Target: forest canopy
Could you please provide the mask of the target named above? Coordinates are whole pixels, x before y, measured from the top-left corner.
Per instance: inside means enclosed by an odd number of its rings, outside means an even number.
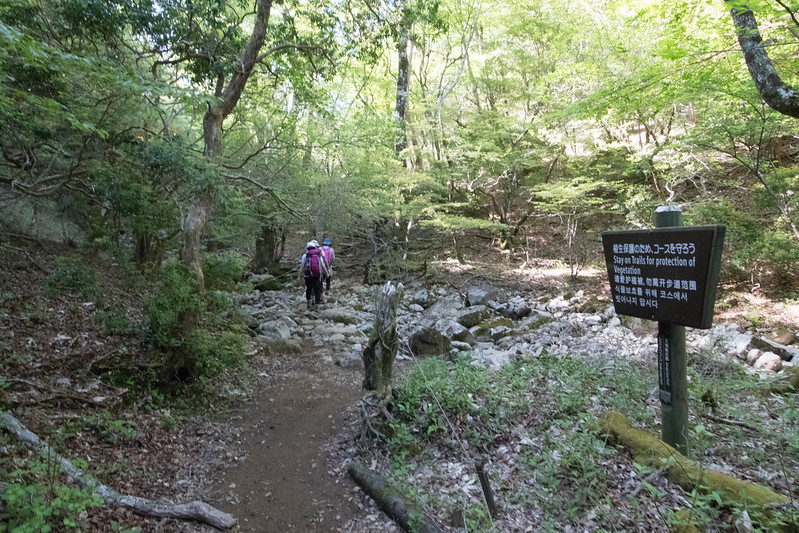
[[[220,249],[244,253],[255,271],[278,269],[287,237],[299,232],[345,234],[372,250],[373,263],[391,267],[412,257],[431,232],[444,238],[433,254],[469,261],[463,240],[473,236],[497,249],[529,255],[547,241],[576,276],[585,264],[598,261],[599,232],[613,228],[650,226],[655,205],[680,204],[689,223],[727,224],[726,281],[791,283],[797,273],[799,141],[791,91],[796,82],[797,15],[786,2],[722,0],[566,2],[523,1],[499,3],[400,0],[325,2],[255,0],[217,1],[6,0],[0,7],[0,199],[2,228],[55,240],[118,247],[158,280],[178,276],[191,298],[164,304],[175,316],[168,321],[152,306],[154,335],[178,353],[170,340],[200,328],[206,283],[204,272]],[[171,365],[178,372],[194,365],[183,353]],[[778,80],[777,92],[789,97],[780,103],[763,79]]]

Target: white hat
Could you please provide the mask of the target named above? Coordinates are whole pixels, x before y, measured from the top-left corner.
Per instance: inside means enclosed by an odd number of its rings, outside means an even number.
[[[309,241],[306,245],[306,249],[315,248],[319,247],[318,246],[315,241]]]
[[[319,244],[317,240],[312,240],[310,243],[314,246],[312,247],[318,248],[319,246]]]

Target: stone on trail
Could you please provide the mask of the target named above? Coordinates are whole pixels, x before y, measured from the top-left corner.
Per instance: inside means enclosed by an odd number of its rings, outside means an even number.
[[[772,352],[764,352],[757,360],[754,364],[753,367],[757,369],[772,371],[774,372],[779,371],[782,367],[782,360],[780,356]]]
[[[468,308],[459,314],[457,316],[455,320],[463,326],[467,328],[471,328],[490,318],[491,313],[485,305],[476,305]]]
[[[409,346],[412,353],[417,356],[431,356],[446,354],[451,348],[451,340],[445,336],[435,326],[427,326],[416,330],[411,336],[409,340]]]

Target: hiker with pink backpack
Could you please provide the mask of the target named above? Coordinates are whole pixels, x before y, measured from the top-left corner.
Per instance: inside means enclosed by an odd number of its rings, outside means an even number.
[[[306,252],[302,255],[300,272],[305,281],[307,308],[310,309],[312,304],[319,305],[323,303],[323,281],[328,274],[328,265],[317,241],[313,240],[306,244]]]

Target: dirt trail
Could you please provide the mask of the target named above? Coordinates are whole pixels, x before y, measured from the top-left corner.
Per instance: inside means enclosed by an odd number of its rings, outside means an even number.
[[[240,431],[241,450],[245,458],[226,472],[221,482],[229,500],[220,507],[238,518],[240,531],[253,532],[299,532],[336,531],[365,512],[352,501],[352,483],[347,477],[337,477],[328,471],[328,453],[341,429],[353,419],[347,411],[360,397],[361,370],[346,370],[319,360],[310,350],[301,355],[282,356],[284,367],[275,372],[262,389],[253,393],[253,399],[236,414],[242,418],[232,422]]]

